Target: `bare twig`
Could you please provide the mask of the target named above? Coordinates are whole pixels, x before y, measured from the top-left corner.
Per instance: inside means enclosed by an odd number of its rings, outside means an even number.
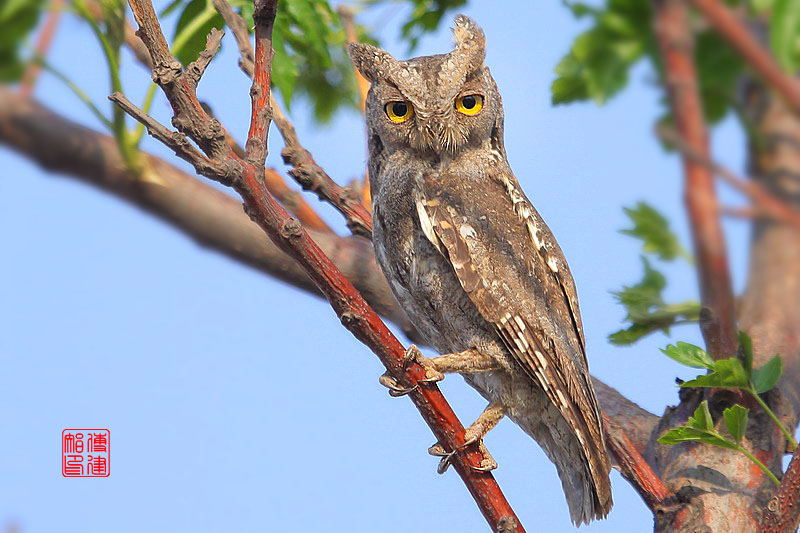
[[[742,207],[726,206],[719,206],[719,212],[722,216],[740,219],[755,220],[761,217],[768,217],[770,216],[762,211],[749,206]]]
[[[781,484],[776,494],[769,501],[763,514],[760,529],[760,533],[787,533],[796,532],[800,523],[800,448],[796,448],[791,461],[781,480]]]
[[[250,39],[248,28],[243,18],[235,12],[230,4],[225,0],[213,0],[213,5],[222,17],[225,23],[231,30],[237,43],[240,53],[239,66],[249,78],[253,79],[254,73],[254,54]]]
[[[670,128],[658,127],[657,132],[660,137],[680,151],[684,156],[690,158],[696,163],[710,170],[722,180],[751,199],[759,211],[763,212],[777,220],[800,227],[800,213],[791,207],[785,202],[771,193],[757,182],[739,176],[716,162],[708,156],[702,154],[693,148],[680,137],[675,131]]]
[[[683,157],[685,176],[685,199],[692,229],[695,254],[698,260],[698,272],[701,298],[704,309],[701,313],[701,327],[709,352],[716,358],[730,357],[738,348],[733,295],[723,233],[719,221],[713,176],[710,169],[689,157]],[[704,122],[692,52],[692,40],[688,23],[686,6],[682,0],[655,0],[655,31],[663,60],[671,107],[679,135],[693,151],[709,160],[708,136]]]
[[[328,202],[344,216],[348,227],[353,234],[370,237],[372,228],[370,215],[351,188],[339,186],[316,162],[311,154],[301,144],[294,128],[272,95],[270,105],[272,111],[273,119],[284,141],[285,147],[282,153],[283,161],[293,167],[288,173],[306,190],[312,191],[322,200]],[[240,53],[240,67],[248,76],[253,77],[253,52],[247,27],[241,16],[236,13],[226,0],[214,0],[214,5],[227,25],[233,31]]]
[[[763,47],[759,41],[736,17],[733,13],[718,0],[691,0],[692,3],[715,29],[745,60],[756,73],[768,84],[777,91],[795,113],[800,113],[800,81],[783,72],[770,53]]]
[[[267,167],[265,171],[265,180],[270,193],[292,214],[308,229],[333,233],[332,229],[322,219],[317,212],[312,209],[304,199],[300,193],[290,188],[282,176],[273,168]],[[225,134],[228,145],[238,157],[245,158],[246,152],[226,129]],[[206,103],[202,102],[203,107],[208,114],[216,118],[210,106]]]
[[[324,254],[299,223],[284,211],[269,192],[263,179],[266,154],[266,138],[270,119],[269,76],[271,57],[271,32],[277,0],[256,0],[254,14],[256,27],[255,74],[251,91],[252,103],[251,122],[245,159],[239,158],[226,143],[224,132],[218,123],[208,125],[210,119],[200,105],[195,92],[203,64],[191,65],[184,72],[170,55],[150,0],[129,0],[140,29],[138,33],[150,52],[154,65],[154,78],[164,91],[173,109],[173,123],[199,146],[206,156],[226,171],[223,179],[213,174],[207,177],[231,184],[243,198],[246,211],[281,249],[296,260],[325,295],[344,325],[360,340],[373,350],[396,380],[403,386],[413,389],[409,395],[442,446],[448,451],[461,450],[454,457],[453,465],[464,481],[490,525],[496,530],[524,531],[491,474],[475,470],[483,457],[476,444],[464,447],[464,429],[436,386],[424,382],[426,371],[420,364],[405,362],[405,350],[359,293]],[[213,54],[215,36],[211,34],[206,51]]]
[[[64,0],[52,0],[46,20],[41,30],[36,44],[34,50],[34,60],[28,63],[25,69],[20,85],[20,94],[27,97],[31,95],[41,69],[41,63],[35,59],[40,58],[44,58],[47,54],[54,37],[60,21],[63,8]]]
[[[347,226],[353,234],[371,238],[372,228],[371,214],[366,210],[357,193],[351,187],[342,187],[332,180],[329,176],[315,161],[310,152],[303,147],[300,143],[295,130],[273,98],[272,102],[274,115],[273,119],[280,133],[284,140],[285,146],[281,153],[284,162],[292,166],[288,173],[299,183],[304,190],[309,190],[315,193],[320,199],[328,202],[336,208],[345,218]]]

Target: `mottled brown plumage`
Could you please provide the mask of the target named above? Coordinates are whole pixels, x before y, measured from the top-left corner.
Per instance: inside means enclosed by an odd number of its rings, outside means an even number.
[[[454,32],[457,48],[449,54],[397,61],[384,51],[364,44],[351,45],[350,52],[356,66],[372,84],[367,101],[374,239],[375,253],[400,304],[432,347],[447,355],[423,361],[432,373],[457,371],[490,402],[490,407],[468,431],[469,438],[480,439],[505,414],[534,438],[556,465],[568,501],[571,518],[577,525],[606,515],[612,504],[609,477],[610,464],[603,439],[602,422],[588,373],[577,294],[567,263],[554,237],[522,191],[507,162],[503,141],[503,109],[495,83],[484,63],[484,33],[467,17],[457,16]],[[494,463],[487,453],[486,466]]]

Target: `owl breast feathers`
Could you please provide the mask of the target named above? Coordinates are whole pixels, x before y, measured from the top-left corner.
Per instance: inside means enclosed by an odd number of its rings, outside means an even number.
[[[552,234],[523,192],[507,162],[503,138],[503,108],[495,83],[484,61],[486,40],[481,29],[467,17],[458,15],[454,32],[456,47],[451,53],[399,61],[384,51],[365,44],[351,44],[350,53],[357,68],[371,83],[366,112],[369,138],[369,172],[373,204],[374,244],[379,262],[400,303],[429,344],[445,356],[428,360],[442,372],[457,371],[489,401],[493,413],[504,413],[533,437],[557,467],[573,520],[577,525],[607,515],[612,505],[609,477],[610,463],[605,446],[600,413],[588,373],[581,320],[575,286],[566,261]]]

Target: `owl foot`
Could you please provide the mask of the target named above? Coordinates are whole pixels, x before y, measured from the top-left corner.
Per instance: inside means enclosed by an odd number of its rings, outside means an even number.
[[[483,472],[488,472],[497,468],[498,466],[497,462],[495,461],[481,440],[479,443],[479,449],[483,457],[482,458],[480,466],[472,466],[471,468],[476,471]],[[466,442],[464,446],[468,445]]]
[[[424,357],[417,347],[412,344],[405,352],[403,368],[405,369],[409,363],[416,362],[425,368],[426,374],[426,378],[417,380],[422,383],[434,383],[444,379],[444,374],[437,370],[431,359]]]
[[[379,383],[389,389],[389,395],[393,397],[400,397],[408,394],[417,388],[418,388],[418,384],[411,387],[401,387],[394,378],[387,373],[383,373],[379,378]]]

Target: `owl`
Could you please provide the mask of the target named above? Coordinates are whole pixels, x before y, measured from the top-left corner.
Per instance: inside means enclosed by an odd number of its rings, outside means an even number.
[[[606,516],[612,505],[609,459],[604,441],[601,416],[588,371],[582,326],[574,281],[558,243],[521,188],[506,159],[503,130],[504,114],[496,83],[485,64],[485,35],[469,17],[458,15],[454,24],[455,49],[449,53],[399,61],[381,49],[366,44],[352,43],[348,51],[356,67],[371,84],[366,103],[369,153],[369,174],[373,207],[373,239],[376,256],[395,296],[427,343],[443,355],[426,359],[413,346],[406,355],[424,366],[430,381],[442,379],[445,372],[459,372],[490,404],[466,432],[467,443],[480,443],[484,458],[481,468],[490,469],[497,465],[482,445],[483,436],[506,415],[536,441],[555,465],[567,500],[572,521],[577,525]],[[386,374],[380,381],[398,395],[406,392]],[[439,445],[430,450],[437,454],[447,456]]]

